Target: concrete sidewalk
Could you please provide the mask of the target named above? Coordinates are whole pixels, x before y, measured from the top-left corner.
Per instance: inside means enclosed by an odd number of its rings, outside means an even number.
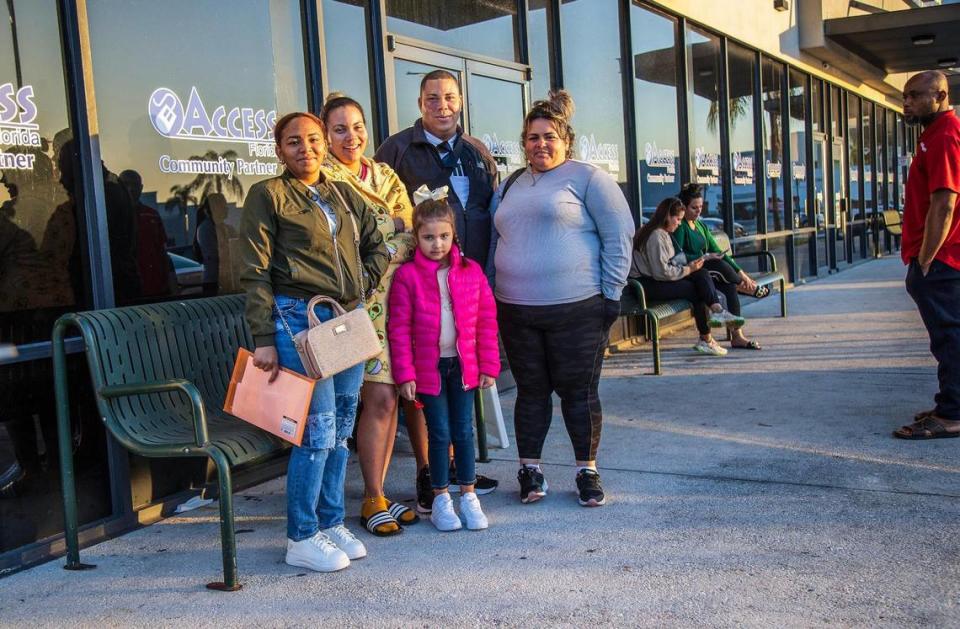
[[[282,478],[237,496],[239,564],[244,590],[229,594],[205,591],[204,582],[219,579],[219,539],[215,504],[82,551],[82,560],[99,565],[90,573],[65,572],[60,560],[0,580],[0,625],[363,626],[539,626],[543,625],[712,626],[960,626],[960,539],[948,533],[960,514],[960,440],[909,442],[892,439],[889,432],[932,403],[936,373],[920,320],[902,285],[904,269],[896,258],[884,258],[790,291],[788,319],[776,318],[776,297],[747,307],[748,333],[765,345],[762,352],[737,351],[722,359],[694,355],[695,331],[686,329],[664,341],[664,376],[653,378],[649,347],[633,349],[608,359],[601,388],[605,417],[600,462],[609,506],[587,510],[576,505],[572,453],[557,407],[545,454],[550,496],[535,505],[520,505],[516,492],[515,450],[496,450],[481,471],[501,480],[501,489],[481,499],[492,523],[489,531],[440,534],[426,521],[393,538],[379,539],[362,533],[357,516],[361,486],[356,460],[349,467],[348,523],[368,545],[369,557],[334,575],[309,573],[284,565],[285,507]],[[391,468],[387,493],[398,498],[412,499],[413,460],[401,452]],[[503,396],[508,425],[512,424],[512,395]]]

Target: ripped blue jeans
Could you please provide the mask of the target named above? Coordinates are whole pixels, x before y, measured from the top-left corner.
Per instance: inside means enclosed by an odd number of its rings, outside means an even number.
[[[301,446],[293,448],[288,465],[286,492],[287,496],[287,538],[298,542],[311,537],[319,531],[343,523],[345,515],[344,502],[344,484],[348,456],[347,438],[352,434],[363,375],[362,363],[330,378],[318,381],[315,387]],[[307,328],[306,300],[275,295],[275,310],[274,314],[276,346],[281,366],[304,374],[304,369],[290,335],[277,314],[281,312],[293,335]],[[330,308],[322,304],[316,307],[316,313],[321,322],[333,318]]]

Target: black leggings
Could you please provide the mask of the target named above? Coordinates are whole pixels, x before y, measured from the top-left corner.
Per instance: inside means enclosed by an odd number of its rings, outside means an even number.
[[[742,281],[740,275],[726,260],[720,259],[705,261],[704,268],[721,278],[714,277],[714,283],[717,290],[725,295],[727,303],[727,310],[737,316],[741,316],[741,306],[738,294],[737,287]]]
[[[619,312],[618,302],[613,302],[599,295],[574,303],[539,306],[514,305],[498,301],[498,321],[508,361],[518,389],[514,419],[519,458],[524,459],[539,459],[552,419],[552,394],[555,390],[560,397],[562,415],[578,461],[595,460],[601,434],[602,412],[598,394],[599,379],[610,327]]]
[[[678,299],[684,299],[694,304],[693,311],[697,328],[700,335],[707,335],[710,331],[707,319],[707,307],[719,302],[714,283],[705,267],[683,278],[673,281],[662,281],[647,277],[640,278],[648,302],[657,302]]]

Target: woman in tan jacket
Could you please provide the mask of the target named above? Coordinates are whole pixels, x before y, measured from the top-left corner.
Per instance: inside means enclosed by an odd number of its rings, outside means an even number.
[[[705,261],[711,254],[689,261],[674,243],[673,234],[679,227],[685,212],[684,204],[677,198],[671,196],[660,203],[651,219],[635,234],[634,243],[632,277],[639,278],[648,300],[656,302],[678,299],[684,299],[693,303],[693,311],[700,338],[694,348],[697,352],[720,357],[728,353],[712,337],[710,327],[723,327],[728,323],[743,325],[743,319],[726,311],[721,304],[712,280],[704,266]]]
[[[388,536],[402,532],[401,525],[410,525],[419,521],[417,514],[406,506],[388,500],[384,494],[384,481],[392,453],[397,427],[397,392],[391,372],[388,342],[386,337],[387,297],[395,270],[412,255],[415,245],[412,234],[407,232],[412,225],[413,209],[404,184],[389,166],[374,161],[364,156],[368,141],[364,112],[360,104],[350,97],[335,92],[328,95],[321,114],[325,129],[329,152],[322,166],[332,180],[348,183],[373,208],[377,223],[390,256],[390,263],[367,306],[383,348],[381,354],[366,363],[362,396],[363,406],[357,426],[357,449],[365,487],[364,501],[361,510],[361,520],[368,531],[378,536]]]

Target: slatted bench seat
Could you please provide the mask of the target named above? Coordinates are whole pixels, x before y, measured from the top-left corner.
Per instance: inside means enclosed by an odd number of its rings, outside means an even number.
[[[85,344],[85,351],[99,412],[107,429],[123,447],[143,457],[206,457],[214,461],[218,480],[224,581],[208,584],[211,589],[239,590],[232,498],[231,468],[258,462],[286,448],[284,441],[224,413],[222,409],[238,347],[252,348],[252,337],[243,318],[244,296],[230,296],[66,314],[56,322],[53,335],[55,380],[62,475],[68,569],[84,569],[79,559],[77,507],[72,454],[64,336],[70,329],[79,329]]]
[[[648,302],[643,288],[639,280],[631,279],[624,294],[629,298],[622,300],[621,315],[643,317],[646,322],[647,337],[651,340],[654,364],[654,375],[661,375],[660,336],[660,322],[668,317],[683,313],[692,313],[692,304],[685,300],[674,300],[656,303]],[[733,255],[735,259],[752,257],[765,258],[769,270],[752,276],[759,286],[769,286],[778,285],[780,294],[780,305],[781,317],[787,317],[786,292],[786,282],[784,274],[777,270],[776,260],[772,253],[766,251],[741,253]],[[729,241],[725,234],[714,234],[719,246],[724,249],[729,249]]]

